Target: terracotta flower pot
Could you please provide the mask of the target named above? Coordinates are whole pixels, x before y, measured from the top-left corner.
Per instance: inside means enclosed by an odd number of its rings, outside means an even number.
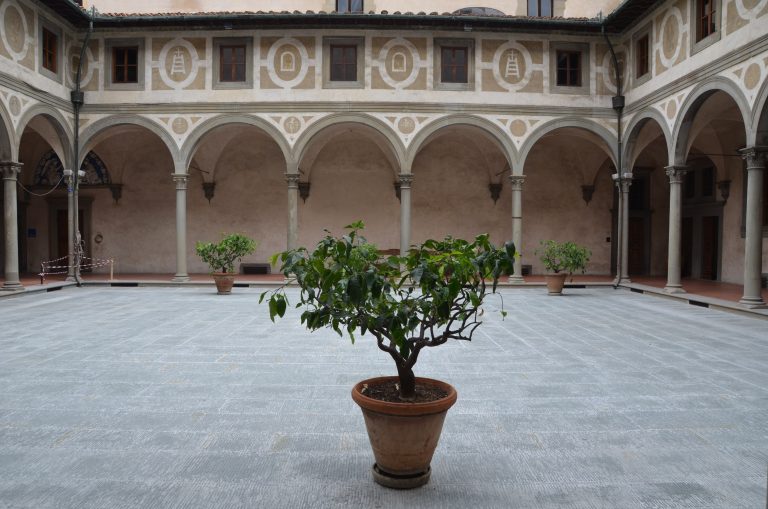
[[[235,274],[231,273],[212,273],[216,286],[218,295],[226,295],[230,294],[234,283]]]
[[[422,403],[393,403],[370,398],[360,392],[364,385],[373,385],[390,380],[397,380],[397,377],[379,377],[362,381],[355,385],[352,391],[352,398],[361,407],[376,462],[373,467],[373,477],[376,482],[387,487],[401,489],[413,488],[427,484],[431,474],[430,463],[439,439],[447,410],[457,401],[457,391],[448,383],[426,378],[416,378],[416,384],[437,386],[447,391],[448,395],[437,401]]]
[[[557,273],[553,274],[545,274],[545,279],[549,295],[561,295],[564,285],[567,274],[565,273]]]

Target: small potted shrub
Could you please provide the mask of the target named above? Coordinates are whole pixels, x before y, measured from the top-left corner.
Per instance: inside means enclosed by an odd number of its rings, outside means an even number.
[[[553,240],[541,241],[541,247],[537,253],[547,272],[545,278],[549,295],[558,295],[562,294],[562,290],[567,276],[572,274],[577,271],[584,273],[587,264],[591,255],[590,251],[584,247],[572,242],[559,243]]]
[[[224,235],[219,243],[207,242],[196,242],[196,253],[204,262],[208,264],[217,287],[217,294],[222,295],[230,294],[235,279],[234,262],[254,252],[257,246],[257,242],[242,234],[235,233]]]
[[[302,248],[278,253],[272,260],[282,262],[281,272],[301,289],[296,308],[302,308],[301,321],[310,331],[328,327],[355,340],[356,336],[373,336],[378,348],[391,357],[395,364],[397,376],[373,378],[359,382],[352,388],[352,398],[361,407],[376,461],[373,467],[373,478],[381,485],[401,489],[421,486],[429,480],[431,460],[439,438],[446,412],[457,400],[456,390],[446,382],[414,376],[414,367],[422,349],[444,344],[449,340],[470,340],[479,323],[479,310],[487,293],[495,292],[500,275],[513,271],[514,246],[511,242],[500,248],[493,247],[487,234],[478,236],[473,242],[450,238],[441,241],[429,240],[411,249],[406,256],[383,255],[359,234],[364,224],[357,222],[348,226],[348,233],[340,237],[325,236],[312,251]],[[284,286],[262,294],[260,302],[267,298],[271,320],[284,315],[288,302]]]

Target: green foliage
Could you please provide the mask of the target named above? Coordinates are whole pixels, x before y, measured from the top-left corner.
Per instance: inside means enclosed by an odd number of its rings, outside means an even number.
[[[563,271],[569,274],[579,271],[584,273],[591,254],[588,249],[573,242],[569,242],[559,243],[553,240],[541,241],[541,248],[536,252],[547,271],[557,273]]]
[[[205,242],[196,242],[196,253],[204,262],[208,264],[212,272],[234,272],[234,265],[235,261],[254,252],[257,246],[257,242],[250,238],[241,234],[233,233],[234,234],[224,235],[221,241],[217,243]]]
[[[479,323],[478,310],[489,290],[494,293],[501,274],[512,274],[515,248],[511,241],[501,248],[494,247],[486,234],[480,235],[472,242],[448,237],[442,241],[430,240],[412,248],[406,256],[382,256],[375,245],[367,242],[359,233],[365,227],[361,221],[347,226],[348,232],[340,237],[326,235],[312,251],[302,248],[278,253],[272,260],[281,263],[280,271],[299,286],[301,291],[296,307],[303,308],[300,321],[311,331],[327,326],[342,336],[345,332],[354,343],[356,334],[374,336],[380,349],[388,353],[396,363],[401,381],[401,396],[406,396],[410,389],[411,370],[422,348],[437,346],[450,339],[470,340]],[[261,295],[260,302],[268,298],[270,318],[283,317],[288,304],[284,286]]]

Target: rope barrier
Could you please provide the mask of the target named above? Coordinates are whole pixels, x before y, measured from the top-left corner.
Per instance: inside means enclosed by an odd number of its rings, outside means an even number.
[[[44,284],[46,275],[56,275],[67,274],[69,270],[69,265],[54,265],[68,259],[68,257],[61,257],[57,259],[41,262],[41,270],[39,274],[40,280],[40,285]],[[79,256],[80,263],[73,267],[77,270],[90,269],[107,266],[110,266],[110,281],[114,279],[114,259],[100,259],[84,256]],[[91,260],[91,263],[85,262],[87,260]]]

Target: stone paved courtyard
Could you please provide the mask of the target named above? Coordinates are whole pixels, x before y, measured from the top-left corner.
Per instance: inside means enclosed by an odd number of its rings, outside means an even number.
[[[272,325],[255,289],[236,288],[233,296],[218,297],[211,288],[81,288],[0,300],[0,508],[193,508],[401,508],[551,508],[764,508],[768,465],[768,322],[613,289],[569,289],[564,297],[547,297],[542,289],[505,289],[502,293],[509,316],[502,322],[493,297],[473,343],[455,343],[422,353],[416,374],[437,377],[456,385],[460,399],[448,415],[429,485],[414,492],[396,492],[374,485],[370,475],[372,458],[360,413],[348,394],[358,379],[395,372],[390,360],[366,337],[352,346],[348,339],[323,331],[310,334],[300,327],[297,312]]]

